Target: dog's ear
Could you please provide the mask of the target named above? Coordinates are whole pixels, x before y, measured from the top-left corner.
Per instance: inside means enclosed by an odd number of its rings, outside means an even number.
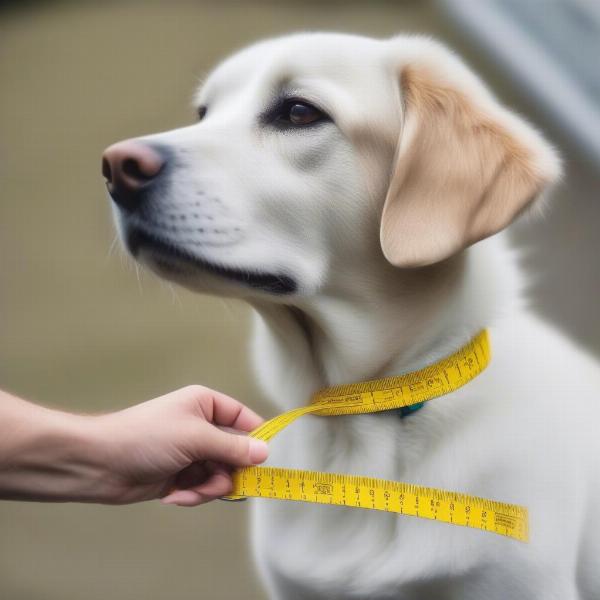
[[[389,262],[400,267],[418,267],[440,261],[507,226],[560,175],[560,161],[553,149],[528,123],[501,107],[475,75],[447,49],[429,40],[406,39],[394,42],[403,46],[405,57],[401,66],[395,66],[400,88],[403,120],[389,187],[382,214],[380,236],[383,253]],[[407,57],[406,44],[414,46]]]

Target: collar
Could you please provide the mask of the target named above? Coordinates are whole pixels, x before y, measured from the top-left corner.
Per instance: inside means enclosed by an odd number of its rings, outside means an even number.
[[[326,388],[314,394],[309,405],[296,408],[281,414],[265,422],[251,433],[253,437],[268,441],[297,419],[305,415],[332,416],[372,413],[400,409],[408,409],[401,417],[415,412],[427,401],[452,392],[466,384],[479,375],[489,364],[491,356],[490,345],[487,330],[483,330],[466,344],[451,355],[420,370],[401,375]]]
[[[447,394],[461,387],[476,377],[489,364],[491,353],[488,331],[484,329],[454,353],[420,370],[400,375],[326,388],[316,393],[311,400],[310,413],[324,415],[355,414],[397,409],[400,418],[404,418],[421,409],[428,400]],[[323,410],[317,410],[321,405]]]

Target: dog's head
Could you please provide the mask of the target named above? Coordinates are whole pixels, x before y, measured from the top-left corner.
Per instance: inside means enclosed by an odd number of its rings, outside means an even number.
[[[439,262],[507,226],[560,174],[559,160],[550,146],[531,126],[502,107],[478,79],[459,59],[441,45],[421,37],[399,37],[384,41],[339,34],[299,34],[257,44],[225,61],[211,74],[196,94],[198,123],[180,129],[121,142],[106,149],[102,167],[114,202],[118,229],[130,253],[157,273],[193,289],[233,296],[264,295],[274,298],[309,297],[326,288],[343,288],[343,281],[395,268],[414,268]]]

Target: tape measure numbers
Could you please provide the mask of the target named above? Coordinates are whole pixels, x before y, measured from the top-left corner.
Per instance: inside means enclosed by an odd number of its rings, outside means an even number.
[[[256,497],[298,501],[377,510],[435,520],[489,531],[524,541],[528,541],[528,517],[526,508],[439,489],[354,475],[346,475],[267,467],[250,467],[234,473],[234,487],[237,495],[245,497]]]
[[[481,529],[524,541],[528,541],[528,515],[525,507],[485,499],[461,493],[354,475],[337,474],[270,467],[248,467],[233,473],[233,493],[224,499],[237,500],[249,497],[271,498],[379,510],[435,520]],[[454,354],[424,369],[404,375],[359,383],[336,386],[322,390],[313,397],[310,405],[291,410],[267,421],[249,435],[267,441],[301,416],[308,414],[327,416],[362,414],[396,409],[427,401],[456,390],[470,381],[485,369],[490,359],[490,349],[488,336],[485,330]]]

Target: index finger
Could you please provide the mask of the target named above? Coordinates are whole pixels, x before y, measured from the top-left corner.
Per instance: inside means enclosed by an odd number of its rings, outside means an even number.
[[[263,422],[262,418],[249,408],[240,402],[222,393],[213,390],[208,391],[209,393],[200,400],[204,413],[211,422],[219,426],[230,427],[234,429],[246,432],[250,432],[256,428]]]

